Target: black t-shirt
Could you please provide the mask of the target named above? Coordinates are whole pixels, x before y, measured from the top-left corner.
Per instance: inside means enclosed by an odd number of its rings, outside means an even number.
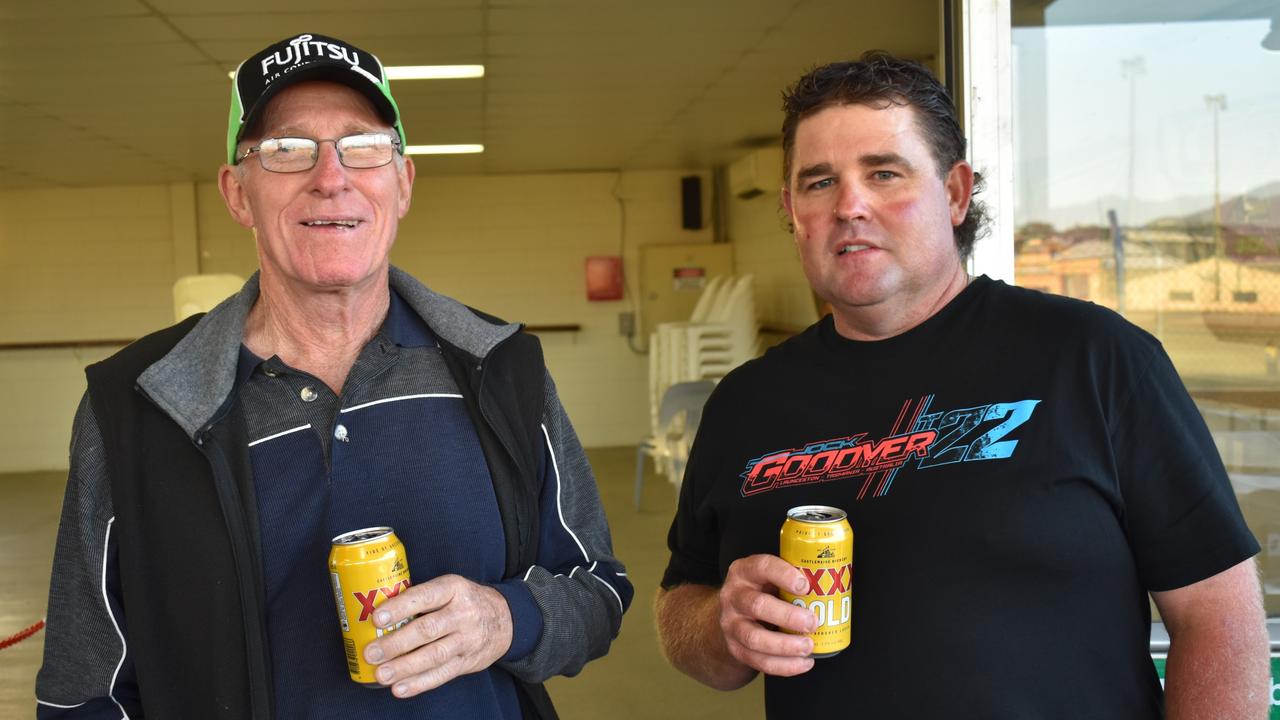
[[[836,334],[830,317],[724,378],[706,405],[668,540],[672,555],[662,586],[691,582],[719,586],[731,561],[754,553],[778,553],[778,533],[788,508],[807,503],[846,509],[855,535],[852,646],[796,678],[766,677],[766,707],[771,719],[815,715],[867,718],[1160,718],[1162,692],[1149,653],[1150,612],[1146,592],[1183,587],[1221,571],[1257,553],[1208,430],[1157,340],[1109,311],[1090,304],[1014,287],[983,277],[975,280],[938,314],[902,335],[876,342],[854,342]]]

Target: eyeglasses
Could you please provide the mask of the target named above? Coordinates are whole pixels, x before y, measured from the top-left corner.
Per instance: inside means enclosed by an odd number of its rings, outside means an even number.
[[[237,163],[256,153],[263,168],[268,171],[280,173],[291,173],[307,171],[315,166],[319,156],[320,143],[333,142],[341,164],[347,168],[366,169],[380,167],[390,163],[397,152],[402,152],[400,140],[381,133],[366,133],[345,136],[340,138],[319,140],[293,137],[263,139],[259,145],[248,149],[237,159]]]

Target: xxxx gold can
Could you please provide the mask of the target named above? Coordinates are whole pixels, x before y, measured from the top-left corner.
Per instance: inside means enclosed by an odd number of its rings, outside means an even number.
[[[328,564],[342,633],[345,654],[351,679],[364,685],[378,686],[374,673],[376,668],[364,660],[363,652],[368,643],[406,624],[407,620],[386,629],[377,629],[372,620],[374,609],[388,598],[393,597],[410,586],[410,575],[404,546],[390,527],[373,527],[345,533],[333,538]]]
[[[795,605],[808,608],[817,616],[818,628],[808,636],[815,642],[812,657],[823,658],[834,656],[850,645],[851,633],[851,591],[853,536],[845,511],[830,506],[806,505],[790,509],[780,532],[780,557],[803,572],[808,583],[807,592],[798,596],[782,589],[779,596]]]

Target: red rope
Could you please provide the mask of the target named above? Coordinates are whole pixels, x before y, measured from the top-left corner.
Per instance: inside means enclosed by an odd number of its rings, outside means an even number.
[[[44,628],[45,624],[44,620],[40,620],[31,626],[11,636],[0,641],[0,651],[28,638]]]

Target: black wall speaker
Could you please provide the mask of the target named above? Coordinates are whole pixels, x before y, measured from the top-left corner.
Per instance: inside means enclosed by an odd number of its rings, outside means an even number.
[[[699,230],[703,228],[702,215],[702,200],[701,177],[695,175],[681,177],[682,221],[682,228],[688,230]]]

